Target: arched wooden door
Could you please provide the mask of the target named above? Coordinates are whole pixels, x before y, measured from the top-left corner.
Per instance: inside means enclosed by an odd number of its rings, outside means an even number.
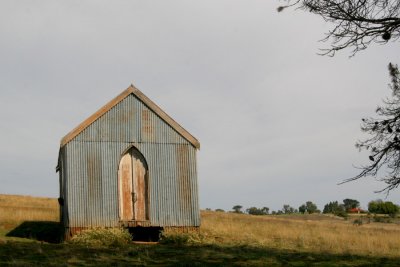
[[[136,148],[133,147],[123,155],[120,161],[118,173],[119,195],[119,201],[120,221],[143,221],[148,220],[148,170],[146,162],[143,156]]]

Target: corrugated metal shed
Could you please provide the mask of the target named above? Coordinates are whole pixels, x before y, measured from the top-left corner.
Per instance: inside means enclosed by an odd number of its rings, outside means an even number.
[[[60,198],[63,199],[62,218],[65,228],[81,228],[99,226],[112,227],[121,225],[127,225],[186,227],[196,227],[200,225],[200,218],[198,200],[197,174],[196,163],[196,152],[200,147],[199,141],[177,123],[134,86],[131,86],[95,113],[64,137],[61,142],[58,169],[60,173]],[[133,149],[144,156],[148,170],[146,174],[148,213],[148,219],[140,221],[121,221],[121,212],[119,208],[122,194],[118,187],[120,179],[118,172],[122,156]],[[132,205],[135,205],[134,194],[132,190]]]

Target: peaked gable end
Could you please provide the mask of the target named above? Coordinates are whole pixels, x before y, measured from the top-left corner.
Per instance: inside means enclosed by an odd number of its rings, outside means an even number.
[[[115,107],[123,102],[128,100],[130,95],[141,102],[145,105],[146,109],[141,118],[136,120],[137,123],[146,123],[148,117],[148,113],[146,110],[151,111],[164,121],[165,123],[196,148],[199,149],[200,145],[199,141],[188,132],[168,115],[159,107],[138,89],[132,85],[129,87],[116,97],[109,102],[88,118],[80,124],[63,138],[62,137],[61,143],[61,147],[65,146],[66,144],[74,139],[83,132],[89,128],[105,114],[110,111]],[[146,132],[146,127],[150,127],[150,125],[141,125]],[[140,121],[144,118],[144,122]],[[146,141],[145,137],[143,141]]]

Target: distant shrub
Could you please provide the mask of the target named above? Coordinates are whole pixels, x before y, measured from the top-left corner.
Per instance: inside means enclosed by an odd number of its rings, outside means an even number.
[[[269,208],[267,207],[259,208],[255,207],[251,207],[247,209],[246,208],[246,212],[251,215],[265,215],[269,214]]]
[[[214,211],[219,212],[226,212],[222,209],[217,209]]]
[[[284,204],[282,210],[283,213],[286,214],[290,214],[297,213],[297,210],[289,205],[288,204]]]
[[[328,203],[324,206],[323,213],[330,213],[334,214],[338,212],[345,211],[345,208],[343,204],[339,204],[338,201],[333,201]]]
[[[241,209],[244,207],[240,205],[234,205],[236,206],[232,206],[234,207],[232,208],[235,213],[243,213]]]
[[[392,223],[392,219],[388,217],[374,216],[373,219],[374,222],[383,223]]]
[[[399,207],[393,203],[389,201],[387,202],[385,202],[379,199],[379,200],[372,201],[368,203],[368,208],[369,212],[377,214],[387,214],[393,217],[395,217],[396,214],[399,213]]]
[[[344,218],[347,218],[348,216],[347,212],[343,210],[338,210],[334,212],[334,215]]]
[[[353,222],[354,226],[355,225],[361,226],[363,223],[362,219],[355,219]]]
[[[320,210],[318,210],[317,205],[310,201],[305,202],[307,203],[301,205],[298,210],[300,211],[298,212],[305,214],[303,213],[307,213],[306,212],[310,214],[315,213],[320,213]]]
[[[71,243],[81,245],[99,247],[114,247],[123,246],[131,242],[132,237],[128,230],[121,228],[94,228],[92,229],[84,230],[80,232],[71,239]]]

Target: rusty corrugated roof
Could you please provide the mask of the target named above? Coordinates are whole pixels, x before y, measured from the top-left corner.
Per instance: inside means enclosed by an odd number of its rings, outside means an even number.
[[[135,95],[139,99],[155,113],[165,121],[169,125],[176,131],[192,144],[192,145],[198,149],[200,149],[200,145],[199,141],[181,126],[167,114],[158,106],[146,96],[138,89],[132,85],[131,85],[119,95],[113,99],[84,121],[62,138],[60,146],[62,147],[72,140],[90,125],[100,117],[107,112],[124,99],[131,94]]]

